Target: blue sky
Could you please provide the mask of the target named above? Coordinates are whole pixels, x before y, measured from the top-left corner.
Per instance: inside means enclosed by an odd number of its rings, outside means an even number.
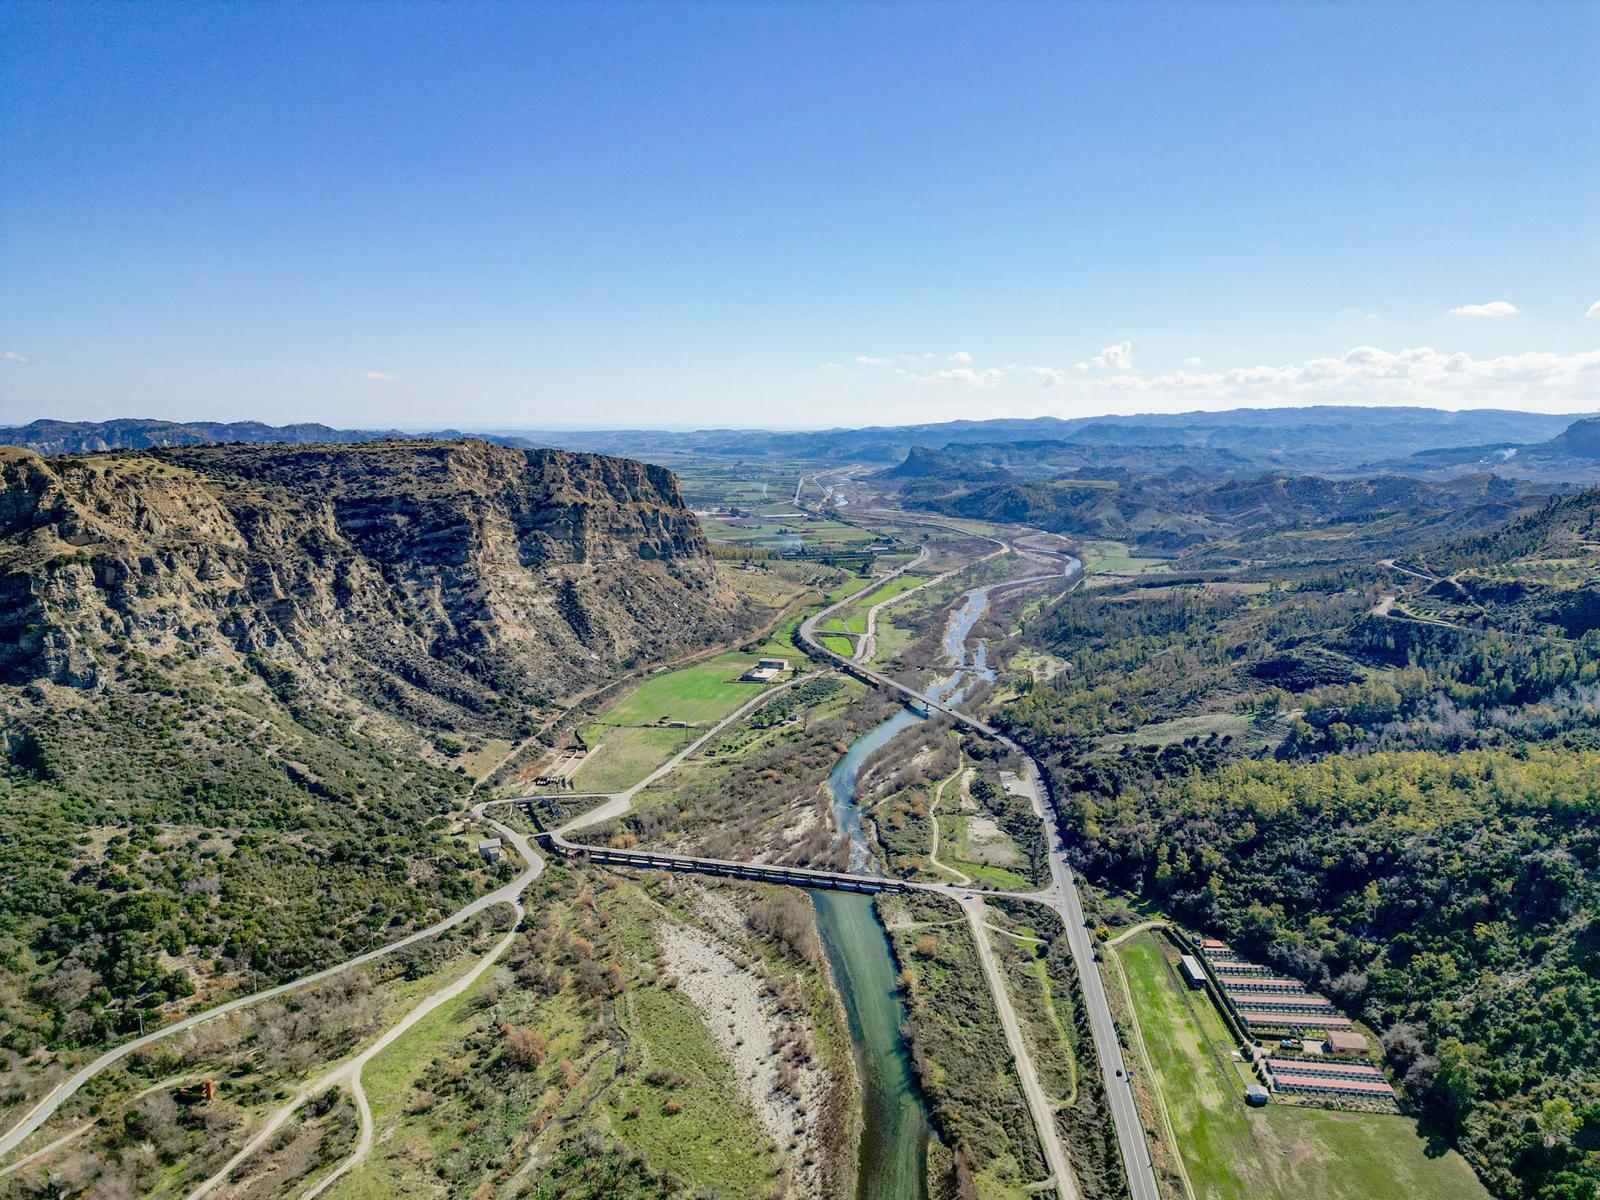
[[[1358,401],[1599,409],[1600,279],[1600,4],[339,4],[9,4],[0,14],[0,422],[135,415],[406,426],[806,425]]]

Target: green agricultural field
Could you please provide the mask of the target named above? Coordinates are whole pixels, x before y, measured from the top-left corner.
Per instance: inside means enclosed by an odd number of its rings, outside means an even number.
[[[807,517],[790,517],[781,513],[773,517],[755,515],[741,518],[707,517],[702,520],[702,526],[709,539],[738,545],[777,546],[797,543],[807,547],[830,546],[843,547],[856,546],[878,540],[878,535],[872,531],[830,520]]]
[[[633,785],[710,727],[764,692],[770,685],[741,681],[740,676],[761,656],[785,657],[796,664],[800,654],[785,641],[786,629],[751,651],[730,651],[701,662],[651,676],[623,695],[595,721],[583,728],[582,736],[593,752],[572,780],[579,791],[614,791]],[[662,721],[683,722],[687,727],[662,726]]]
[[[796,522],[797,527],[809,543],[851,544],[878,541],[879,535],[873,531],[827,519],[813,519],[803,523]]]
[[[698,729],[591,725],[581,731],[586,743],[597,748],[575,775],[573,781],[576,791],[606,792],[624,789],[638,782],[698,736]]]
[[[826,628],[859,633],[866,633],[867,612],[871,608],[925,582],[928,577],[906,574],[894,578],[863,595],[860,600],[829,621]],[[879,627],[881,628],[888,612],[894,611],[889,609],[879,615]]]
[[[729,714],[741,704],[759,694],[762,684],[740,681],[740,675],[753,664],[758,654],[735,651],[719,655],[709,660],[653,676],[626,694],[600,718],[601,724],[631,726],[651,725],[662,719],[680,721],[698,725],[711,724]]]
[[[1085,571],[1091,573],[1138,573],[1168,565],[1165,559],[1133,556],[1125,544],[1113,541],[1087,541],[1079,546],[1078,553],[1084,564]]]
[[[907,627],[899,625],[889,618],[888,613],[895,611],[891,609],[880,614],[876,623],[874,663],[880,663],[890,661],[902,653],[915,639],[916,633]]]
[[[858,575],[852,575],[828,592],[825,597],[823,606],[831,605],[856,594],[871,586],[877,581],[874,577]]]
[[[931,577],[913,572],[907,572],[888,581],[872,595],[871,600],[874,604],[889,599],[926,582]]]
[[[1156,936],[1141,933],[1116,952],[1126,972],[1142,1036],[1197,1200],[1394,1200],[1487,1200],[1488,1195],[1463,1159],[1454,1152],[1435,1158],[1409,1118],[1393,1115],[1336,1112],[1274,1103],[1261,1110],[1246,1109],[1242,1097],[1246,1079],[1242,1066],[1229,1060],[1233,1044],[1210,1003],[1180,985]]]
[[[702,520],[702,527],[710,540],[739,544],[754,544],[776,540],[790,534],[798,536],[804,532],[797,524],[787,521],[768,521],[764,519],[730,519],[709,517]]]
[[[836,635],[823,635],[818,639],[824,647],[838,654],[848,657],[854,653],[854,643],[847,637]]]
[[[1237,740],[1246,739],[1252,732],[1251,720],[1242,714],[1232,713],[1207,713],[1173,719],[1169,721],[1149,723],[1130,733],[1107,735],[1100,739],[1101,748],[1114,750],[1123,745],[1144,746],[1164,746],[1183,741],[1188,737],[1231,736]]]
[[[780,468],[760,478],[737,475],[715,465],[709,465],[690,459],[673,464],[686,501],[697,509],[730,504],[748,508],[783,506],[783,511],[793,511],[792,498],[798,478],[798,470]]]

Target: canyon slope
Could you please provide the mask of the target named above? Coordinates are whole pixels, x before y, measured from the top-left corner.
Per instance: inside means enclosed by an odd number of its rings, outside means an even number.
[[[0,1070],[32,1055],[88,1048],[245,986],[303,973],[429,921],[490,886],[509,866],[487,867],[450,828],[468,793],[474,749],[534,732],[567,700],[634,667],[673,657],[744,628],[750,616],[721,578],[671,471],[619,458],[457,441],[405,441],[349,445],[218,445],[47,459],[22,449],[0,449]]]
[[[129,651],[300,673],[315,691],[339,691],[377,709],[441,728],[478,728],[507,703],[549,702],[636,663],[667,656],[713,634],[734,615],[736,603],[715,572],[705,541],[670,472],[623,459],[546,450],[517,450],[474,442],[386,442],[355,446],[215,446],[48,460],[24,451],[0,451],[0,682],[96,689],[110,683]]]

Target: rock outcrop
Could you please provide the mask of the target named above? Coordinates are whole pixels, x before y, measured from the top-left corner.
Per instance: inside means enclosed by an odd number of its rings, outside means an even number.
[[[505,727],[508,710],[554,700],[638,662],[664,658],[719,634],[739,615],[738,601],[717,576],[700,529],[669,470],[623,459],[550,450],[519,450],[473,441],[389,441],[358,445],[216,445],[49,460],[24,450],[0,450],[0,683],[96,689],[132,660],[162,656],[248,667],[265,679],[286,675],[296,688],[354,699],[383,713],[439,728]]]

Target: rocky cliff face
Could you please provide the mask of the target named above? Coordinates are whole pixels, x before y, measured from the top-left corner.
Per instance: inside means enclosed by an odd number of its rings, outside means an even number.
[[[289,674],[297,688],[354,699],[378,712],[445,729],[503,727],[509,712],[571,693],[632,663],[666,656],[709,639],[737,617],[738,603],[715,573],[704,539],[670,472],[628,460],[548,450],[517,450],[470,441],[404,442],[343,446],[210,446],[50,460],[22,450],[0,450],[0,683],[98,690],[134,663],[159,658],[249,670],[268,680]]]

